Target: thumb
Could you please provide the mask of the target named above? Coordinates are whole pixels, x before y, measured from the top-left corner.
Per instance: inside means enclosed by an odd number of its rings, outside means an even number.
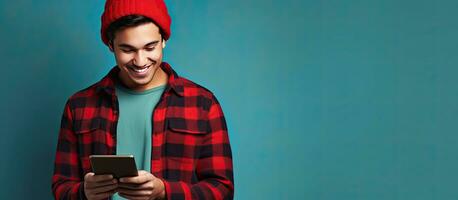
[[[95,175],[93,172],[88,172],[90,173],[86,173],[84,177],[84,181],[85,180]]]

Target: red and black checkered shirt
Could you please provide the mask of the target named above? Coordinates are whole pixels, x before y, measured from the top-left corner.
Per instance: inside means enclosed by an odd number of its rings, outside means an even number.
[[[221,107],[214,95],[208,90],[184,78],[178,76],[174,70],[166,62],[160,66],[168,75],[168,81],[167,86],[152,114],[153,118],[151,173],[164,181],[167,199],[232,199],[234,193],[232,155],[224,116]],[[85,199],[83,184],[84,175],[91,171],[88,155],[112,155],[116,154],[116,129],[119,116],[118,104],[114,86],[119,72],[118,68],[114,67],[107,76],[97,83],[71,96],[67,102],[63,113],[59,135],[55,163],[54,174],[52,180],[52,190],[56,199]]]

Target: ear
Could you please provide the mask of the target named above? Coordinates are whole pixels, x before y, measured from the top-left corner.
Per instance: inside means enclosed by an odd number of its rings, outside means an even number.
[[[162,48],[165,48],[166,44],[166,42],[163,38],[162,40]]]
[[[114,52],[114,49],[111,41],[110,43],[109,41],[108,46],[111,52]]]

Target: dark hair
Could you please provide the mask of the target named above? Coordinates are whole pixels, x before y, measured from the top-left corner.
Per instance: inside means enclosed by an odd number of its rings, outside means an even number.
[[[163,37],[163,32],[162,30],[154,21],[147,17],[140,15],[128,15],[123,17],[122,17],[111,23],[108,27],[106,31],[106,36],[108,40],[109,44],[112,44],[115,37],[115,33],[120,30],[141,25],[148,23],[154,23],[159,29],[162,39]]]

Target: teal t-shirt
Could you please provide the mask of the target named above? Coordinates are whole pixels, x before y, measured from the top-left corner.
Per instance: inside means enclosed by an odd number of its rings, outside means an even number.
[[[166,85],[159,86],[145,91],[139,92],[133,91],[118,83],[116,86],[116,90],[119,106],[119,116],[117,128],[116,155],[134,155],[137,169],[141,170],[150,171],[151,167],[152,129],[152,119],[153,111],[161,96],[166,86]],[[115,194],[112,199],[125,199],[116,194]]]

